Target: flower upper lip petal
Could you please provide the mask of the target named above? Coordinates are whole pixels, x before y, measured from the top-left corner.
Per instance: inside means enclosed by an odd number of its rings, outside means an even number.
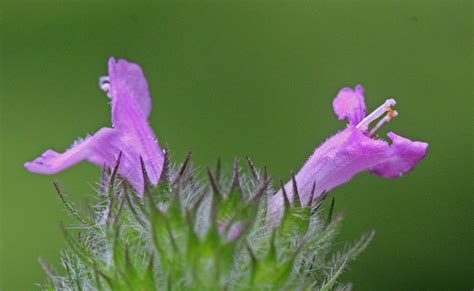
[[[355,125],[361,121],[365,117],[366,111],[366,107],[364,97],[364,89],[362,85],[357,85],[354,89],[347,87],[341,89],[333,101],[333,107],[334,111],[339,118],[339,120],[348,119],[350,125]]]

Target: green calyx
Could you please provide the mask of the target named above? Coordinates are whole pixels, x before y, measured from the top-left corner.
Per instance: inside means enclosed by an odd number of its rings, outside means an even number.
[[[60,273],[44,261],[39,260],[48,278],[45,284],[39,285],[46,290],[263,290],[330,290],[349,287],[339,283],[340,275],[349,262],[368,246],[375,233],[362,237],[358,242],[338,253],[331,249],[342,218],[341,213],[332,218],[333,202],[329,214],[329,218],[322,218],[323,198],[312,199],[311,205],[303,205],[299,198],[297,186],[293,175],[293,201],[289,201],[284,190],[284,215],[276,225],[267,221],[267,198],[274,193],[272,178],[267,176],[266,169],[261,173],[248,158],[248,171],[242,174],[237,159],[234,164],[232,177],[227,184],[221,175],[220,161],[215,171],[208,170],[207,184],[196,179],[189,154],[177,170],[172,170],[167,153],[163,173],[158,185],[152,186],[144,169],[145,193],[141,199],[117,172],[120,156],[112,172],[104,170],[101,180],[101,188],[96,205],[87,207],[87,212],[77,209],[56,181],[56,190],[70,213],[78,222],[73,231],[60,226],[70,247],[63,253],[61,262],[64,272]]]

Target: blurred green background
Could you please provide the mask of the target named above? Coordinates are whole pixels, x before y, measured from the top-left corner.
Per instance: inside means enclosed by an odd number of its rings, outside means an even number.
[[[43,274],[37,262],[39,255],[54,263],[59,262],[59,250],[66,247],[57,224],[67,216],[52,187],[52,181],[58,179],[77,202],[94,195],[93,186],[101,170],[84,162],[53,177],[31,174],[21,165],[49,148],[61,151],[76,138],[111,124],[107,97],[97,87],[98,77],[105,74],[108,56],[123,57],[141,64],[149,81],[154,104],[150,121],[162,145],[169,144],[174,158],[181,159],[189,149],[193,149],[195,162],[202,167],[215,164],[217,156],[230,165],[234,157],[252,156],[258,165],[267,165],[275,177],[288,178],[290,170],[299,168],[316,146],[345,125],[337,120],[332,110],[332,99],[341,87],[361,83],[366,87],[366,101],[370,111],[389,97],[397,97],[399,117],[384,128],[411,138],[430,142],[429,153],[413,172],[395,180],[384,179],[364,173],[333,191],[337,209],[347,209],[347,215],[341,239],[353,239],[374,227],[378,234],[373,243],[344,276],[353,282],[356,290],[449,290],[469,290],[474,287],[472,154],[473,46],[472,1],[219,1],[208,2],[196,1],[163,2],[157,1],[23,1],[3,0],[1,4],[1,107],[1,290],[34,290],[34,282],[42,282]]]

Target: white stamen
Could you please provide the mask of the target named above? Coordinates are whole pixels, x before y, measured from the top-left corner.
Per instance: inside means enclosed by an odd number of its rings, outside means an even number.
[[[397,116],[398,116],[398,112],[394,110],[389,110],[386,116],[377,123],[375,127],[370,130],[369,135],[371,138],[376,132],[383,124],[388,122],[393,118]]]
[[[393,99],[388,99],[380,106],[363,119],[356,127],[357,128],[364,131],[368,130],[370,123],[374,121],[384,114],[386,112],[391,110],[391,106],[395,105],[396,101]]]
[[[109,89],[110,91],[110,80],[109,76],[103,76],[99,78],[99,85],[100,89],[107,93],[107,94],[110,98]]]

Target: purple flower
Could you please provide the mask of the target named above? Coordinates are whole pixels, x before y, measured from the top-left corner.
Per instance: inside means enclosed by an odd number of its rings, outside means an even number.
[[[63,170],[83,160],[87,161],[100,166],[113,167],[120,153],[122,153],[121,161],[118,172],[130,182],[138,193],[142,194],[144,190],[144,179],[142,174],[140,158],[142,158],[150,180],[154,184],[158,183],[163,165],[164,157],[156,138],[147,120],[151,110],[151,99],[149,94],[148,85],[140,66],[122,59],[117,62],[114,58],[110,58],[108,65],[109,76],[99,78],[99,87],[105,91],[111,100],[112,114],[112,128],[102,128],[93,135],[77,141],[63,153],[59,153],[53,150],[48,150],[31,162],[25,163],[25,167],[32,172],[44,174],[53,174]]]
[[[415,141],[415,142],[391,132],[387,134],[392,141],[391,145],[384,141],[373,136],[382,125],[399,114],[390,107],[396,104],[395,100],[390,99],[367,116],[364,98],[364,89],[360,84],[354,88],[342,88],[333,101],[333,109],[340,120],[347,118],[349,122],[347,128],[334,135],[317,148],[295,177],[299,195],[303,204],[309,204],[311,197],[316,198],[331,189],[350,180],[352,176],[362,171],[367,170],[377,175],[389,178],[396,178],[409,171],[425,156],[428,147],[427,143]],[[281,216],[284,202],[282,189],[271,198],[269,205],[269,216]],[[291,180],[284,186],[290,202],[293,198],[293,188]],[[384,114],[386,114],[373,128],[369,130],[369,125]],[[312,194],[313,184],[317,186]]]

